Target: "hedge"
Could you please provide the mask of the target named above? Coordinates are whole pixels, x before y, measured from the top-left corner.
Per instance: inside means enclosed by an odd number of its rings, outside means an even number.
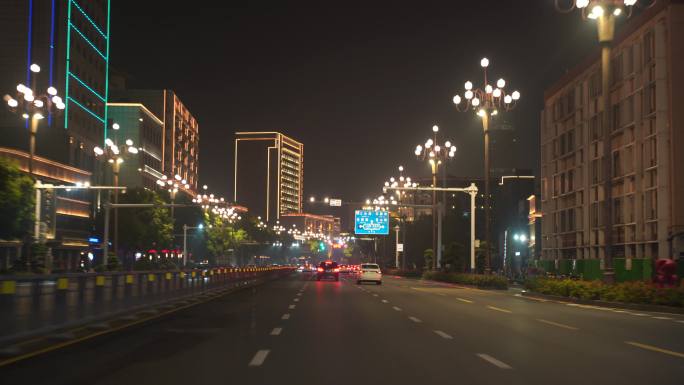
[[[534,278],[526,281],[525,287],[531,291],[545,294],[589,300],[598,300],[614,302],[676,306],[680,307],[684,306],[684,286],[669,288],[662,288],[646,282],[641,281],[606,284],[600,281],[586,281],[566,279]]]
[[[422,278],[431,280],[469,285],[475,286],[479,288],[496,289],[500,289],[504,290],[508,288],[508,280],[504,277],[496,275],[466,274],[441,272],[437,271],[427,271],[423,273]]]
[[[419,278],[422,276],[422,272],[419,270],[397,269],[387,269],[386,274],[394,275],[404,277],[415,278]]]

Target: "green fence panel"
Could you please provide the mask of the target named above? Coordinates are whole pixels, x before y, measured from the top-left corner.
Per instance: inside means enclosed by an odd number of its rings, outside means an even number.
[[[652,259],[632,259],[632,264],[631,269],[627,269],[626,258],[616,258],[613,260],[615,272],[615,278],[617,282],[638,281],[648,281],[652,279],[653,270]]]
[[[558,268],[559,266],[558,271],[560,274],[567,275],[571,274],[572,270],[572,260],[568,259],[561,259],[562,260],[559,260]]]
[[[581,271],[578,267],[580,277],[585,280],[595,280],[603,278],[603,273],[600,267],[600,259],[584,259],[584,260],[578,260],[578,263],[582,261],[582,267]]]

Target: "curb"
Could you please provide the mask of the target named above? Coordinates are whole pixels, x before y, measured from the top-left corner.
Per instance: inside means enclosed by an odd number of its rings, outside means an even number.
[[[684,315],[684,308],[661,305],[640,304],[604,301],[598,300],[584,300],[578,298],[544,294],[524,290],[520,293],[524,296],[536,298],[582,304],[633,310],[656,312],[663,313]]]

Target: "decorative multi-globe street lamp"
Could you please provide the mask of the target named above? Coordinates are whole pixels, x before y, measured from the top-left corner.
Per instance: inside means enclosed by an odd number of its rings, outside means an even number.
[[[5,95],[4,99],[10,111],[20,115],[24,119],[29,121],[30,134],[28,172],[31,178],[35,179],[34,169],[35,143],[39,122],[47,116],[65,108],[65,105],[61,97],[57,95],[57,91],[55,87],[49,86],[44,93],[37,93],[36,89],[37,79],[37,75],[33,75],[32,89],[22,84],[17,84],[15,96]],[[34,63],[30,67],[30,71],[36,74],[40,72],[40,66]]]
[[[556,9],[564,14],[579,8],[583,19],[596,20],[599,44],[601,48],[601,91],[602,99],[603,155],[602,166],[604,178],[603,194],[604,198],[604,276],[607,281],[612,281],[614,273],[612,259],[613,230],[612,175],[612,119],[610,91],[611,67],[612,47],[614,39],[616,19],[623,15],[627,17],[631,16],[633,7],[638,5],[638,0],[571,0],[567,1],[555,0]],[[651,0],[647,6],[652,6],[657,0]]]
[[[96,157],[105,159],[112,166],[113,183],[114,187],[119,187],[119,180],[120,168],[128,154],[138,154],[138,150],[131,139],[126,139],[122,149],[119,145],[115,135],[114,141],[110,138],[105,139],[105,143],[104,147],[95,146],[93,150]],[[114,252],[118,257],[118,207],[114,206]],[[114,205],[118,204],[119,189],[114,189]],[[111,128],[117,133],[120,128],[120,124],[114,123]],[[105,260],[108,256],[104,256]]]
[[[490,165],[489,142],[490,120],[501,112],[513,110],[521,96],[519,91],[514,91],[509,94],[505,91],[507,83],[502,77],[491,84],[488,76],[487,69],[490,64],[488,58],[483,58],[480,62],[484,74],[482,88],[478,87],[470,81],[465,81],[463,97],[458,94],[453,97],[453,103],[460,112],[473,111],[481,118],[484,137],[484,152],[485,210],[486,270],[489,274],[491,267],[491,235],[490,200],[491,196],[490,185]]]
[[[435,125],[432,128],[433,134],[433,138],[428,139],[424,145],[417,145],[414,152],[420,161],[426,161],[430,164],[432,175],[432,187],[437,187],[437,174],[439,166],[444,162],[454,157],[457,148],[449,141],[445,141],[443,145],[439,143],[437,137],[439,130],[439,126]],[[437,206],[437,195],[435,190],[432,191],[433,221],[433,243],[433,251],[437,256],[441,255],[441,245],[437,245],[437,215],[441,215]],[[437,259],[433,258],[432,263],[433,270],[436,266]]]

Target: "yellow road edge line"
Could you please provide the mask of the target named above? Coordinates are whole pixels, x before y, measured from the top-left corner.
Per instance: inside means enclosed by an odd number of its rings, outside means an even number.
[[[681,353],[649,345],[631,341],[625,341],[626,344],[641,348],[643,349],[661,353],[673,356],[680,358],[684,358],[684,353]]]
[[[506,313],[512,313],[512,311],[505,309],[487,305],[489,306],[486,307],[492,310],[498,311]]]
[[[473,303],[474,301],[458,297],[456,299],[462,302],[469,303]]]
[[[546,324],[555,326],[563,328],[570,330],[579,330],[579,328],[567,325],[560,323],[555,322],[543,319],[535,319],[538,321]]]
[[[112,328],[67,341],[50,346],[31,352],[4,360],[0,362],[0,367],[3,367],[13,363],[37,356],[46,353],[72,345],[106,334],[110,333],[154,319],[191,307],[200,304],[208,302],[216,298],[215,297],[212,297],[197,301],[184,306],[179,307],[144,318],[134,321]],[[75,330],[85,329],[84,327]],[[144,310],[139,312],[144,312]]]

